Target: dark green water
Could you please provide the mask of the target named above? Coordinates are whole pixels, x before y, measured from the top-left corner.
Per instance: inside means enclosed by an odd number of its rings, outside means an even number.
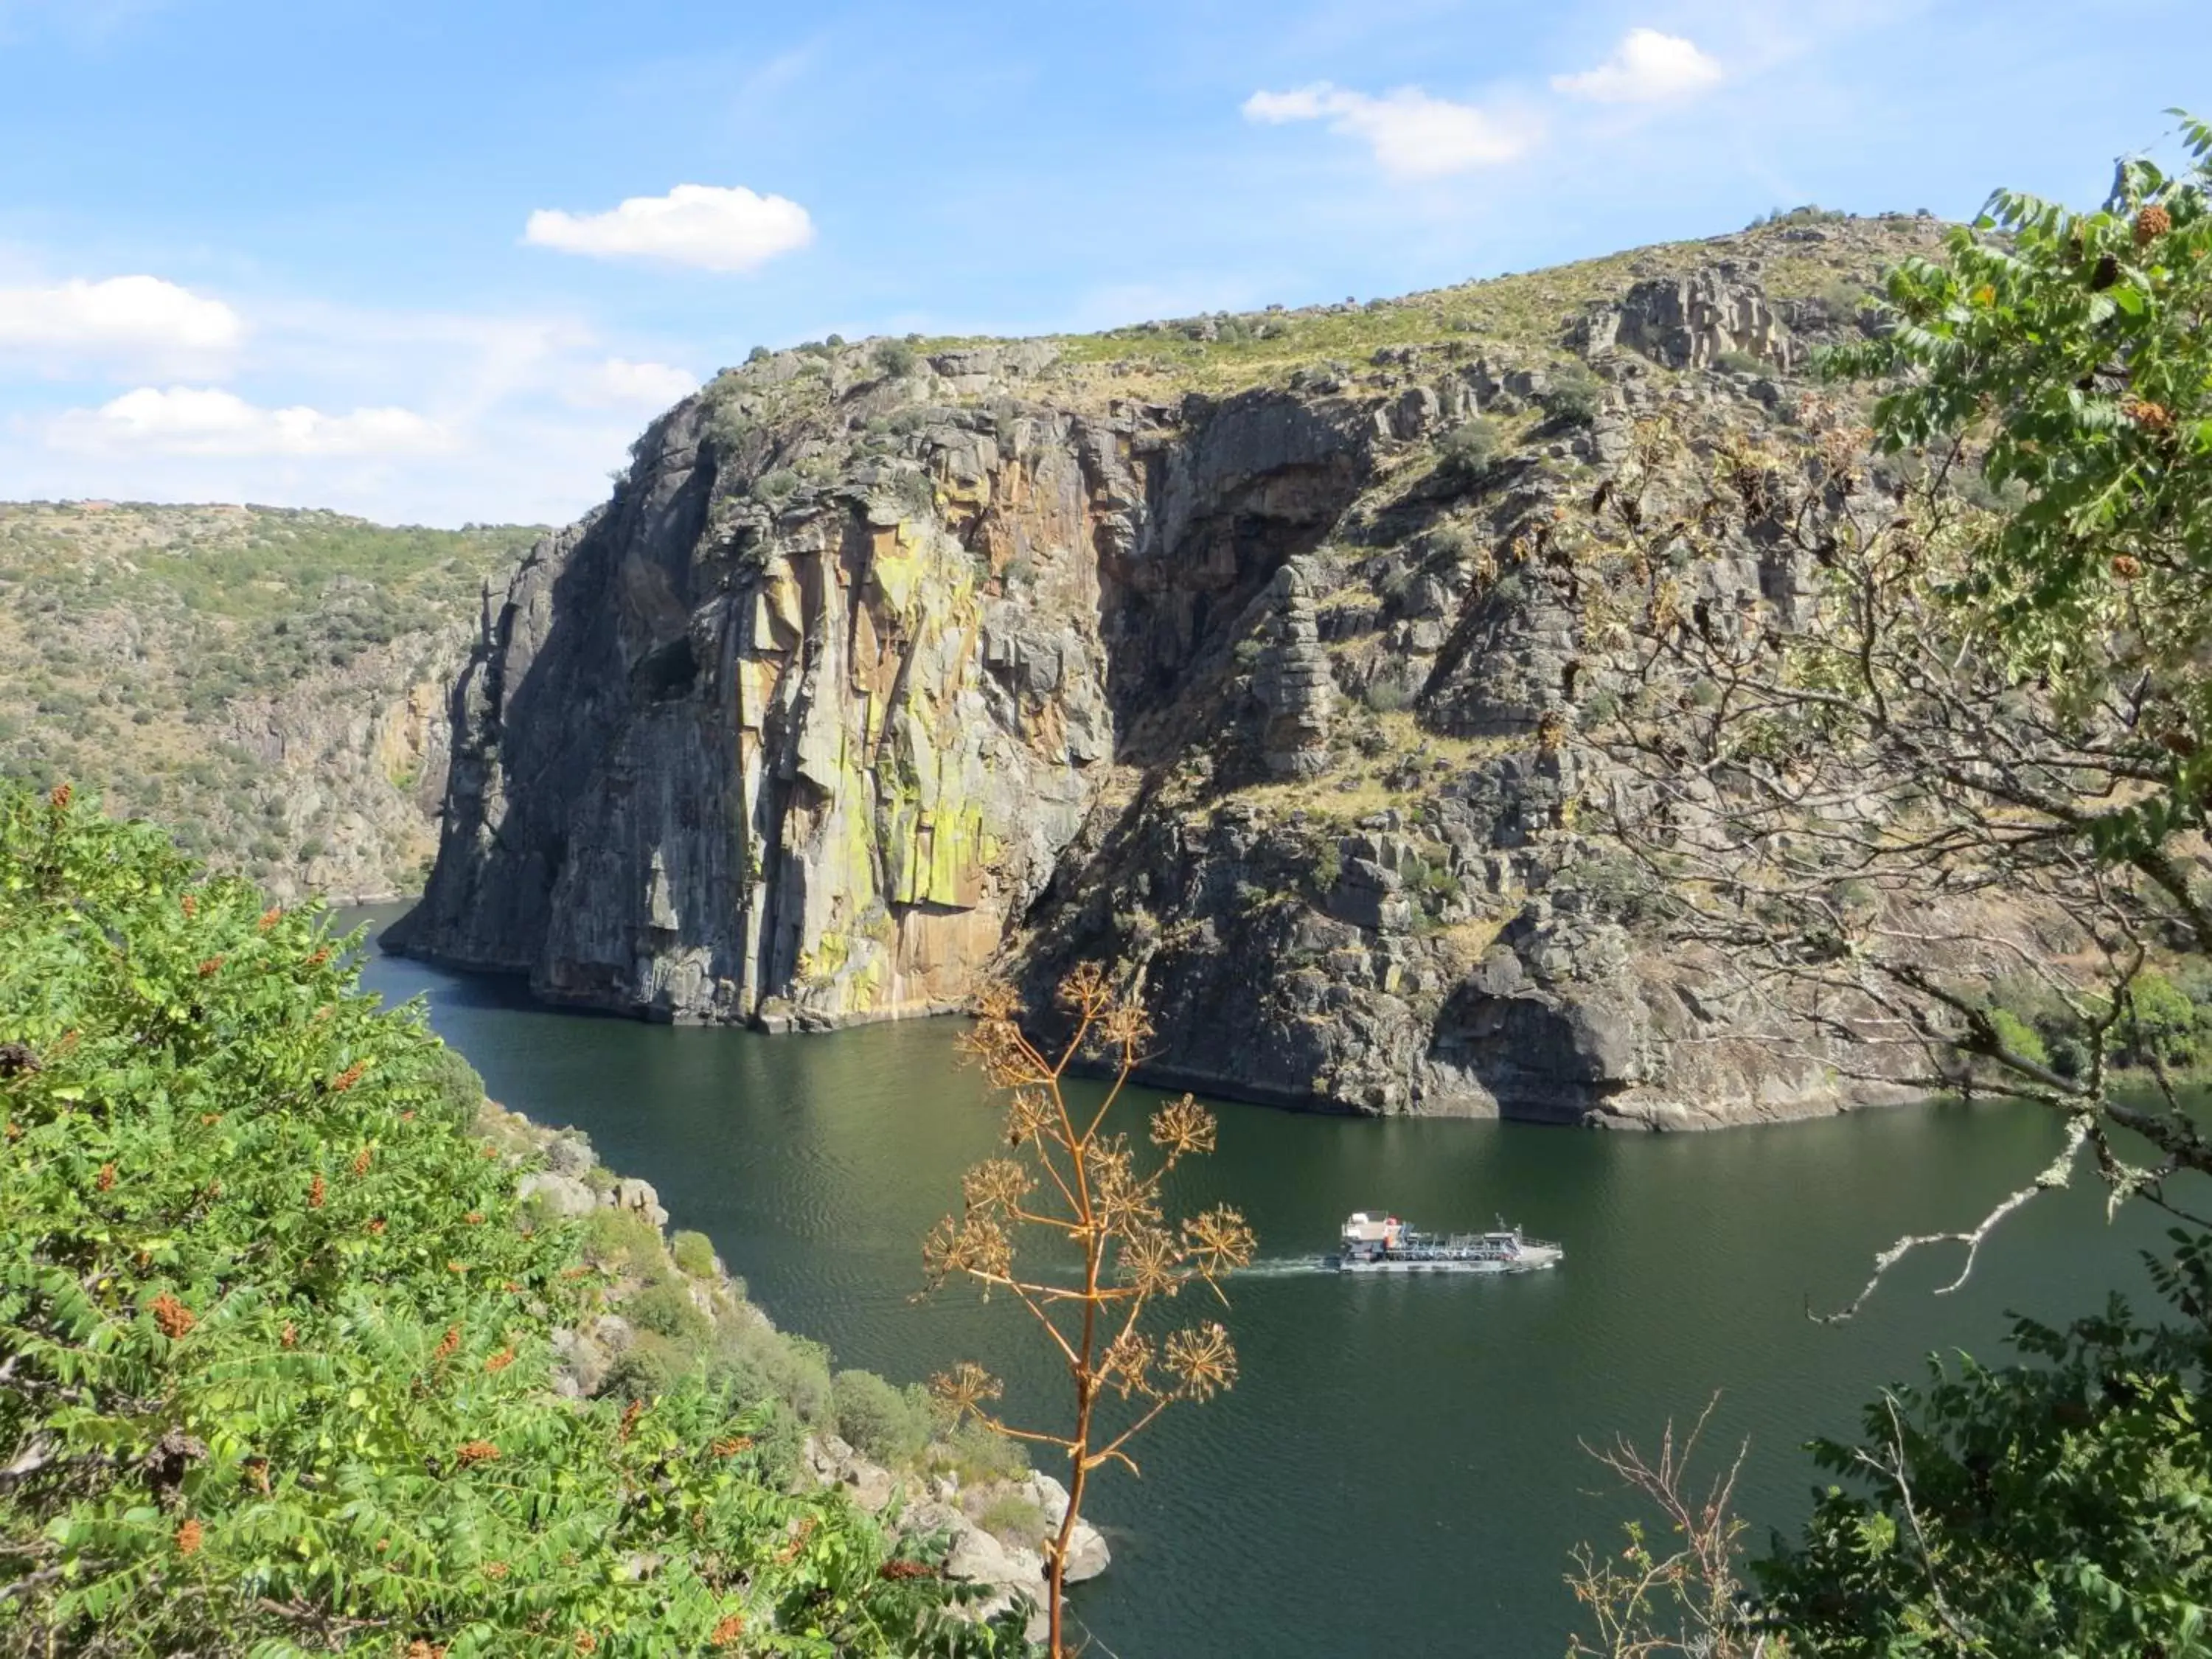
[[[1148,1436],[1143,1479],[1105,1478],[1091,1508],[1115,1551],[1110,1574],[1081,1591],[1078,1609],[1106,1653],[1130,1659],[1206,1655],[1328,1659],[1370,1654],[1559,1656],[1573,1614],[1560,1575],[1576,1540],[1611,1540],[1627,1508],[1577,1444],[1624,1431],[1646,1441],[1723,1390],[1715,1432],[1753,1442],[1742,1498],[1759,1526],[1795,1524],[1814,1473],[1799,1448],[1810,1433],[1847,1430],[1878,1382],[1917,1375],[1922,1354],[1953,1345],[1994,1356],[2008,1309],[2060,1319],[2099,1305],[2110,1287],[2147,1293],[2136,1253],[2160,1232],[2148,1215],[2106,1226],[2096,1194],[2057,1194],[2007,1224],[1966,1291],[1935,1297],[1951,1257],[1907,1266],[1850,1328],[1814,1327],[1802,1308],[1849,1299],[1876,1250],[1901,1233],[1962,1224],[2047,1163],[2058,1135],[2032,1108],[1941,1106],[1698,1137],[1613,1136],[1509,1124],[1337,1120],[1223,1103],[1219,1152],[1194,1167],[1173,1195],[1182,1208],[1226,1199],[1245,1209],[1275,1270],[1238,1279],[1229,1316],[1244,1369],[1233,1394],[1168,1418]],[[1000,1117],[953,1054],[957,1026],[943,1020],[799,1039],[660,1027],[538,1010],[505,985],[373,957],[366,981],[393,1001],[425,994],[436,1027],[479,1067],[495,1097],[542,1120],[584,1127],[610,1167],[653,1181],[678,1225],[703,1230],[782,1325],[830,1343],[841,1361],[908,1381],[968,1357],[1008,1377],[1013,1403],[1044,1401],[1053,1380],[1018,1308],[953,1297],[916,1305],[921,1233],[956,1200],[960,1170],[992,1150]],[[1293,1267],[1326,1249],[1349,1209],[1380,1206],[1439,1228],[1486,1224],[1497,1211],[1568,1248],[1560,1270],[1523,1277],[1349,1279]]]

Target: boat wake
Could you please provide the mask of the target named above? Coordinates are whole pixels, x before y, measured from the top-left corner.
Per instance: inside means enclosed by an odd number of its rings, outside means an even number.
[[[1231,1276],[1237,1279],[1290,1277],[1332,1272],[1322,1255],[1260,1259],[1235,1270]]]

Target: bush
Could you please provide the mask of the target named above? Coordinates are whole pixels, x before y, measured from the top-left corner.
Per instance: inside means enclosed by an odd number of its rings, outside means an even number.
[[[800,481],[798,473],[787,468],[775,468],[764,472],[754,482],[751,493],[765,502],[778,503],[789,497],[799,487]]]
[[[463,1054],[440,1042],[423,1066],[423,1079],[434,1093],[435,1109],[455,1132],[465,1133],[474,1122],[487,1097],[482,1077]]]
[[[1594,422],[1603,405],[1603,385],[1593,373],[1577,364],[1569,364],[1553,373],[1549,387],[1539,401],[1553,421],[1564,426],[1586,426]]]
[[[1452,428],[1439,443],[1438,475],[1458,487],[1468,488],[1480,482],[1495,465],[1502,446],[1499,431],[1494,422],[1480,416]]]
[[[2042,1037],[2037,1030],[2008,1009],[1998,1007],[1990,1011],[1990,1017],[1991,1026],[1999,1042],[2008,1052],[2034,1065],[2045,1066],[2050,1063],[2050,1054]]]
[[[586,1257],[596,1265],[613,1270],[629,1269],[648,1271],[657,1265],[661,1253],[660,1234],[649,1220],[635,1211],[605,1205],[592,1212],[583,1224],[583,1243]]]
[[[42,1568],[17,1574],[0,1612],[0,1650],[27,1653],[297,1652],[329,1647],[332,1631],[392,1632],[355,1646],[546,1652],[546,1632],[601,1632],[604,1659],[671,1659],[711,1650],[732,1607],[721,1585],[739,1581],[762,1627],[812,1631],[823,1652],[1016,1654],[1014,1633],[951,1624],[938,1580],[880,1576],[889,1547],[874,1524],[836,1495],[787,1491],[745,1437],[776,1431],[769,1415],[738,1413],[657,1334],[645,1333],[615,1381],[646,1409],[561,1401],[551,1387],[552,1336],[585,1316],[573,1227],[526,1235],[514,1225],[514,1169],[453,1125],[432,1078],[438,1046],[416,1006],[389,1009],[357,989],[358,965],[311,908],[278,912],[244,882],[207,878],[151,825],[106,823],[81,803],[0,792],[0,1466],[66,1474],[12,1482],[0,1504],[0,1555]]]
[[[2206,1052],[2199,1010],[2171,979],[2152,969],[2137,975],[2130,990],[2130,1015],[2125,1030],[2129,1061],[2142,1066],[2155,1061],[2167,1067],[2187,1068],[2198,1063]]]
[[[801,1421],[811,1425],[834,1425],[834,1407],[829,1352],[822,1345],[778,1332],[755,1311],[724,1326],[712,1365],[713,1374],[726,1382],[735,1397],[750,1405],[771,1401],[788,1407]]]
[[[1713,361],[1712,368],[1729,374],[1760,375],[1767,372],[1768,366],[1758,356],[1749,352],[1738,349],[1729,349],[1718,354]]]
[[[919,1454],[928,1443],[931,1425],[927,1397],[918,1389],[904,1394],[877,1374],[857,1369],[837,1372],[831,1383],[831,1397],[837,1433],[865,1455],[880,1462],[901,1462]]]
[[[681,1231],[675,1233],[671,1243],[671,1254],[678,1269],[693,1278],[711,1279],[716,1273],[716,1256],[712,1242],[705,1234],[694,1231]]]
[[[914,346],[902,340],[883,340],[877,344],[872,355],[876,368],[888,379],[902,379],[912,373],[920,361],[920,354]]]
[[[662,1336],[687,1351],[695,1351],[705,1343],[713,1332],[712,1322],[693,1301],[687,1285],[678,1280],[664,1279],[649,1283],[632,1294],[621,1304],[621,1310],[640,1329]]]

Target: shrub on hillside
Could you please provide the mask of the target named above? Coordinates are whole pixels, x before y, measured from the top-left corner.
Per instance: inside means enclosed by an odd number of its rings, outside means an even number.
[[[741,1620],[751,1641],[850,1654],[1023,1652],[1018,1634],[949,1624],[940,1580],[882,1573],[887,1546],[872,1524],[835,1495],[791,1494],[765,1462],[780,1414],[739,1409],[693,1366],[619,1402],[565,1403],[550,1389],[550,1338],[595,1293],[570,1227],[525,1234],[514,1226],[513,1167],[456,1127],[430,1073],[436,1045],[416,1006],[390,1010],[356,989],[357,951],[311,913],[282,913],[242,882],[207,879],[151,825],[106,823],[61,790],[45,799],[0,791],[0,1547],[12,1581],[0,1603],[0,1653],[449,1651],[454,1655],[693,1656],[726,1644]]]
[[[929,1403],[926,1393],[917,1389],[905,1394],[878,1375],[866,1370],[847,1370],[834,1376],[831,1390],[837,1433],[867,1456],[884,1462],[901,1462],[918,1455],[927,1446],[932,1426]]]

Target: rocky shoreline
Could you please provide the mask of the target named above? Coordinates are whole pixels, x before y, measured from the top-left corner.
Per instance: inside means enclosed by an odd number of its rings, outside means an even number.
[[[625,1310],[649,1284],[679,1284],[699,1316],[720,1336],[740,1333],[755,1340],[778,1336],[775,1327],[720,1259],[680,1261],[665,1232],[671,1219],[650,1182],[605,1171],[581,1130],[546,1127],[487,1101],[476,1126],[520,1171],[516,1190],[526,1217],[582,1220],[606,1212],[633,1218],[650,1231],[659,1259],[629,1261],[613,1277],[602,1312],[556,1335],[555,1389],[573,1400],[591,1397],[610,1386],[641,1342],[641,1324]],[[865,1455],[824,1423],[808,1425],[796,1464],[799,1478],[840,1490],[859,1508],[889,1521],[896,1536],[944,1541],[943,1573],[988,1592],[969,1612],[984,1619],[1025,1599],[1032,1605],[1030,1635],[1041,1635],[1046,1587],[1043,1543],[1064,1518],[1068,1495],[1063,1484],[1042,1471],[963,1477],[934,1445],[897,1468]],[[1072,1537],[1066,1577],[1072,1584],[1097,1577],[1111,1562],[1108,1544],[1095,1527],[1079,1520]]]

